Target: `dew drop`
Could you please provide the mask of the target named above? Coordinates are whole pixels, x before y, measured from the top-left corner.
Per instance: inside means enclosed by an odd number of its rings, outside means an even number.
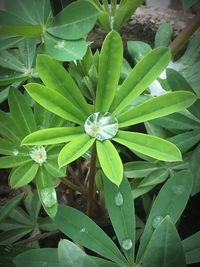
[[[152,224],[152,226],[154,229],[160,224],[163,219],[163,216],[157,216],[153,219]]]
[[[116,193],[114,201],[116,206],[122,206],[123,204],[124,199],[123,198],[123,194],[122,196],[121,192],[117,192],[119,193]]]
[[[13,153],[14,156],[17,156],[19,154],[19,150],[15,149],[14,149],[12,153]]]
[[[40,191],[41,199],[45,207],[49,208],[53,206],[57,203],[57,198],[55,189],[52,187],[47,187],[45,188]]]
[[[42,265],[42,267],[47,267],[48,266],[47,262],[43,262]]]
[[[116,118],[112,114],[108,112],[104,113],[100,112],[96,112],[88,117],[84,125],[85,132],[89,135],[95,138],[100,141],[110,139],[116,135],[118,130],[118,122]]]
[[[184,193],[185,189],[186,188],[182,185],[177,185],[172,187],[173,192],[177,195],[180,195]]]
[[[80,232],[83,233],[87,233],[86,228],[84,227],[82,228],[81,228]]]
[[[124,240],[123,240],[121,245],[124,250],[128,250],[127,251],[131,249],[133,245],[131,239],[126,239]]]
[[[62,41],[58,41],[54,47],[55,48],[59,49],[63,49],[65,46],[65,42],[63,39]]]

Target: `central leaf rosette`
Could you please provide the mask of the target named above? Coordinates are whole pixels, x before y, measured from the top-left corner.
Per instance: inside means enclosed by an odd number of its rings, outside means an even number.
[[[95,90],[96,94],[90,105],[88,103],[76,83],[65,68],[58,62],[46,55],[39,55],[37,59],[37,71],[44,85],[33,83],[25,86],[27,91],[35,101],[58,116],[68,121],[72,122],[76,126],[64,127],[59,127],[40,130],[27,136],[22,143],[26,145],[49,145],[63,143],[65,144],[58,155],[58,163],[60,167],[64,166],[84,155],[92,146],[96,146],[97,155],[101,167],[106,176],[117,185],[121,183],[123,176],[123,165],[115,143],[125,146],[135,152],[140,153],[159,160],[168,161],[181,161],[181,154],[178,148],[170,142],[149,134],[127,131],[128,127],[140,123],[151,120],[174,113],[190,106],[197,99],[192,93],[183,91],[171,92],[148,100],[136,106],[131,106],[135,99],[147,89],[150,84],[165,70],[171,60],[170,52],[168,48],[160,47],[153,50],[149,53],[136,65],[122,84],[119,83],[123,59],[123,44],[120,36],[116,31],[111,31],[105,39],[98,60],[98,76],[97,87]],[[120,128],[126,128],[126,131],[120,130]]]
[[[106,113],[100,112],[96,112],[88,117],[84,125],[85,132],[92,137],[100,141],[111,139],[117,134],[118,128],[118,122],[117,118],[112,115],[111,113],[107,112]]]

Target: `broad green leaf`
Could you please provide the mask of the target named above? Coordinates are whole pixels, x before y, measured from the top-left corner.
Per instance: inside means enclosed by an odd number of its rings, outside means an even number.
[[[151,238],[145,251],[142,259],[141,260],[143,267],[153,267],[157,266],[162,267],[170,267],[174,266],[179,267],[186,267],[186,262],[182,246],[180,237],[176,229],[169,216],[166,216],[164,220],[158,225]]]
[[[121,266],[117,264],[110,261],[105,260],[105,259],[95,257],[91,256],[93,257],[89,257],[93,259],[92,260],[96,263],[98,267],[119,267]],[[85,267],[87,267],[86,265]],[[95,265],[94,267],[96,267]]]
[[[47,29],[48,32],[53,35],[60,38],[71,40],[79,39],[85,36],[93,27],[96,21],[98,13],[97,9],[93,5],[86,1],[78,1],[69,5],[62,10],[54,19],[53,25]]]
[[[95,110],[98,111],[104,112],[108,111],[113,100],[118,83],[119,79],[120,73],[123,57],[123,46],[121,38],[119,34],[115,31],[111,31],[107,36],[103,44],[100,55],[99,60],[99,76],[98,80],[96,97],[95,106]]]
[[[148,53],[152,51],[152,49],[150,45],[144,42],[140,41],[128,41],[127,44],[128,51],[131,58],[133,62],[137,63],[143,59]]]
[[[168,47],[171,41],[172,36],[173,32],[173,28],[171,24],[167,23],[164,23],[160,25],[156,33],[155,38],[155,47],[159,47],[161,46]]]
[[[39,74],[40,77],[46,86],[56,91],[67,98],[69,100],[79,109],[81,109],[84,114],[88,116],[91,114],[91,111],[88,104],[86,102],[80,90],[77,86],[75,82],[69,74],[61,64],[52,58],[46,55],[39,55],[37,58],[37,70]]]
[[[80,248],[72,242],[64,239],[60,241],[58,247],[58,256],[59,262],[61,267],[67,267],[65,266],[72,267],[76,266],[83,267],[98,267],[98,266],[92,259],[92,257],[87,256],[85,252]]]
[[[31,229],[23,228],[23,225],[21,228],[17,229],[10,230],[3,232],[0,233],[0,245],[10,245],[20,239],[26,235],[33,230]]]
[[[106,140],[102,142],[101,141],[97,141],[97,153],[100,164],[103,171],[110,181],[116,185],[119,186],[122,180],[123,176],[123,167],[122,162],[118,153],[116,149],[113,144],[108,140]]]
[[[31,161],[26,163],[15,169],[12,173],[10,177],[10,186],[13,188],[17,188],[22,187],[26,185],[34,179],[38,170],[39,166],[36,162],[35,164],[31,159]]]
[[[181,159],[181,154],[178,148],[173,144],[163,139],[153,136],[141,133],[131,132],[122,131],[118,131],[118,132],[117,136],[113,138],[113,140],[121,144],[126,146],[130,149],[143,154],[154,158],[159,160],[168,161],[180,161]]]
[[[74,241],[95,252],[106,258],[111,260],[119,264],[126,265],[127,264],[126,260],[123,256],[120,251],[110,238],[106,235],[102,229],[96,224],[87,216],[76,209],[68,206],[62,205],[58,205],[58,211],[54,220],[56,225],[63,233],[69,237]]]
[[[129,162],[124,164],[124,173],[126,177],[131,178],[142,178],[148,175],[155,170],[158,170],[156,169],[160,168],[158,164],[142,161],[132,161],[134,162]]]
[[[79,39],[81,40],[68,40],[60,39],[47,33],[46,33],[44,37],[45,40],[44,45],[46,53],[48,54],[57,60],[62,61],[69,61],[78,60],[82,59],[85,54],[87,50],[88,44],[85,40]]]
[[[191,264],[200,262],[200,231],[199,231],[194,234],[188,237],[182,241],[183,248],[185,255],[187,264]]]
[[[40,200],[44,208],[48,215],[52,218],[56,215],[57,209],[57,199],[56,192],[54,187],[52,178],[50,175],[43,166],[42,166],[39,170],[38,174],[36,178],[36,182],[37,190]]]
[[[24,65],[25,65],[26,69],[26,71],[30,73],[32,72],[31,68],[32,68],[34,63],[35,63],[36,52],[37,46],[39,42],[39,38],[32,38],[30,39],[26,39],[18,44],[20,58]]]
[[[26,69],[22,62],[12,53],[7,51],[2,51],[0,54],[0,65],[5,68],[13,70],[18,72],[22,72],[23,73]]]
[[[28,134],[37,129],[35,119],[32,111],[30,106],[27,103],[23,95],[16,89],[11,89],[9,93],[8,99],[11,115],[15,121],[18,125],[23,131],[24,136]]]
[[[124,176],[119,187],[110,182],[106,176],[103,178],[104,184],[104,195],[106,204],[111,222],[120,245],[123,252],[130,263],[134,263],[135,241],[135,224],[134,207],[132,198],[131,189],[127,179]]]
[[[199,129],[200,125],[200,123],[195,120],[192,119],[187,117],[184,114],[178,113],[174,114],[168,115],[167,116],[153,120],[152,122],[157,125],[167,129],[175,129],[184,130]]]
[[[163,95],[153,98],[152,98],[137,106],[118,116],[119,125],[120,127],[124,127],[151,120],[154,119],[164,116],[168,115],[181,110],[184,108],[186,108],[192,104],[193,104],[196,99],[195,95],[191,93],[186,91],[181,91],[183,92],[175,92],[167,93]]]
[[[25,86],[25,88],[32,98],[45,108],[50,111],[63,118],[66,120],[69,120],[76,123],[83,125],[86,119],[86,116],[70,102],[70,101],[60,94],[51,89],[39,84],[34,83],[30,83]]]
[[[16,44],[25,39],[24,37],[18,36],[13,36],[7,35],[9,36],[0,36],[0,51],[5,50],[11,47],[14,47]]]
[[[48,161],[44,164],[44,168],[46,169],[49,174],[55,177],[59,177],[67,175],[66,174],[66,169],[65,167],[61,168],[59,168],[57,160],[57,158],[54,160],[48,159]]]
[[[36,36],[40,36],[43,32],[43,29],[41,25],[7,25],[9,26],[5,25],[1,28],[0,29],[0,34],[3,35],[12,35],[16,36],[18,35],[27,38],[31,38]]]
[[[200,127],[199,130],[195,130],[182,133],[170,138],[168,138],[169,141],[173,143],[179,148],[182,153],[185,153],[187,151],[200,141]]]
[[[18,0],[16,3],[11,0],[6,0],[5,7],[6,5],[6,10],[7,10],[11,13],[15,14],[18,18],[23,19],[26,23],[31,24],[42,24],[42,25],[46,24],[46,22],[50,14],[50,4],[48,0],[36,0],[32,1],[26,0]]]
[[[13,155],[13,152],[15,148],[15,145],[13,143],[6,139],[2,138],[0,138],[0,154],[7,155]]]
[[[123,83],[116,94],[114,100],[110,109],[111,112],[117,113],[122,110],[141,94],[162,72],[166,68],[169,63],[171,58],[169,49],[165,48],[158,48],[153,50],[149,53],[136,65],[127,78]]]
[[[8,156],[0,157],[0,168],[10,168],[17,167],[24,164],[29,162],[32,161],[30,157],[27,155],[28,156],[23,156],[17,155],[15,156]]]
[[[165,168],[160,168],[156,170],[155,170],[148,175],[140,182],[139,187],[144,187],[154,185],[156,185],[165,181],[169,175],[169,173],[167,169]]]
[[[144,231],[142,236],[138,253],[137,257],[139,262],[140,261],[146,250],[154,230],[157,226],[163,219],[165,216],[169,215],[173,223],[175,224],[181,215],[188,201],[192,189],[193,179],[191,172],[186,170],[178,172],[171,178],[166,182],[160,191],[154,202],[149,215]]]
[[[27,191],[28,191],[27,195],[24,201],[24,204],[26,209],[30,216],[31,220],[37,223],[38,218],[41,207],[41,205],[37,191],[33,192],[35,193],[33,194],[30,187]]]
[[[154,185],[142,187],[139,187],[140,182],[141,181],[137,179],[133,179],[130,183],[132,190],[132,195],[133,199],[135,199],[139,197],[139,196],[143,196],[147,193],[154,188]]]
[[[26,227],[33,228],[33,222],[30,217],[25,210],[18,206],[19,207],[17,207],[11,211],[11,212],[9,216],[10,219],[16,223],[16,222],[21,225],[21,227],[25,228]]]
[[[200,152],[200,146],[199,144],[193,152],[189,162],[189,168],[193,174],[194,181],[191,195],[193,196],[198,193],[200,192],[200,166],[199,162]]]
[[[77,138],[65,145],[61,151],[60,152],[58,157],[58,161],[59,167],[63,167],[63,166],[68,164],[80,157],[91,147],[95,140],[94,138],[91,138],[87,135],[85,134],[80,137],[78,135]]]
[[[82,127],[55,127],[57,128],[53,128],[43,129],[30,134],[23,139],[22,144],[25,145],[45,145],[62,143],[70,141],[80,136],[81,137],[84,133],[84,131]]]
[[[33,267],[44,267],[45,265],[49,267],[61,267],[58,261],[58,253],[57,249],[53,248],[40,248],[38,249],[32,249],[28,251],[22,253],[16,257],[14,258],[14,262],[17,267],[22,267],[26,266]]]
[[[14,197],[8,202],[0,209],[0,223],[6,219],[9,215],[12,210],[21,202],[24,197],[24,193],[21,193]]]
[[[9,92],[10,87],[9,86],[4,89],[0,91],[0,105],[2,103],[7,99]]]
[[[121,0],[119,6],[116,11],[115,14],[113,29],[117,31],[121,30],[120,29],[123,25],[133,14],[137,8],[137,7],[141,5],[142,1],[140,0],[131,1],[133,0]]]
[[[25,72],[23,73],[8,69],[1,67],[0,68],[0,72],[1,70],[0,77],[0,86],[13,85],[15,83],[19,83],[19,84],[26,80],[27,80],[28,76],[29,75]]]

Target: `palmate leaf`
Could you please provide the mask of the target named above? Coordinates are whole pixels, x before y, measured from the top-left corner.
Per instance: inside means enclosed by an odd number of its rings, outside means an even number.
[[[118,153],[113,144],[108,140],[102,141],[104,142],[97,141],[96,146],[97,144],[97,153],[100,164],[103,171],[110,181],[119,186],[122,180],[123,176],[123,167],[122,162]]]
[[[13,171],[10,178],[10,186],[13,188],[18,188],[26,185],[34,179],[38,170],[39,166],[36,162],[35,164],[32,160],[30,162],[26,162],[28,163],[22,165]]]
[[[175,224],[181,215],[188,201],[192,188],[193,180],[191,172],[183,170],[183,171],[177,172],[174,176],[167,181],[162,188],[153,204],[142,236],[138,253],[137,258],[139,262],[144,254],[152,235],[154,230],[162,219],[166,216],[169,215],[174,224]]]
[[[196,96],[189,92],[185,91],[179,92],[181,91],[177,92],[173,92],[162,95],[151,99],[137,106],[118,116],[119,125],[120,127],[124,127],[151,120],[154,119],[171,114],[172,113],[182,110],[184,108],[186,108],[192,104],[193,104],[196,99]]]
[[[165,161],[180,161],[181,159],[181,154],[178,148],[173,144],[163,139],[153,136],[146,134],[133,132],[119,131],[118,132],[117,136],[113,138],[113,140],[121,144],[126,146],[130,149],[135,150],[135,151],[154,158]]]
[[[116,94],[113,102],[109,111],[115,114],[122,110],[129,104],[147,88],[162,72],[166,68],[169,63],[171,58],[169,49],[161,47],[153,50],[149,53],[136,65],[127,78],[123,83]]]
[[[99,76],[97,88],[95,107],[95,110],[98,111],[104,112],[108,111],[111,104],[113,100],[115,94],[116,88],[118,84],[120,73],[123,57],[123,46],[121,38],[119,34],[115,31],[111,31],[107,36],[103,44],[100,55],[99,60]]]
[[[69,100],[79,109],[86,115],[89,116],[91,113],[89,106],[81,93],[80,89],[77,86],[75,82],[69,74],[61,64],[52,58],[46,55],[39,55],[37,58],[37,62],[36,64],[38,73],[44,84],[48,87],[56,91],[67,98]]]
[[[76,108],[70,101],[59,93],[58,93],[51,89],[39,84],[34,83],[30,83],[23,87],[25,87],[25,88],[32,98],[45,108],[50,111],[63,118],[70,121],[83,125],[87,117],[82,112],[81,110]]]
[[[127,262],[126,260],[112,240],[108,237],[102,229],[87,216],[78,210],[68,206],[62,205],[58,205],[58,211],[54,219],[55,224],[63,233],[69,237],[74,241],[93,251],[110,260],[122,265],[122,266],[126,266]]]
[[[47,28],[47,31],[51,34],[57,37],[70,40],[74,40],[82,38],[91,30],[95,23],[97,18],[98,13],[97,9],[93,5],[86,1],[79,1],[71,4],[63,9],[54,19],[53,25],[50,26],[52,27]]]
[[[71,141],[76,138],[80,136],[80,137],[84,134],[85,136],[85,133],[83,127],[57,127],[53,128],[43,129],[30,134],[23,139],[22,144],[25,145],[42,145],[57,144],[65,142]]]
[[[131,190],[130,185],[127,178],[123,177],[122,181],[119,187],[110,182],[105,176],[103,180],[104,184],[104,193],[106,205],[110,218],[111,222],[120,245],[126,257],[130,263],[134,263],[135,241],[135,222],[134,207],[133,203]],[[125,250],[124,244],[129,246]]]
[[[183,249],[182,246],[180,237],[176,229],[169,216],[166,216],[164,220],[159,224],[152,236],[144,253],[143,257],[140,262],[142,262],[142,266],[145,267],[153,267],[157,266],[162,267],[170,267],[174,266],[179,267],[186,267],[186,262]]]
[[[5,68],[13,70],[19,72],[23,72],[25,71],[25,67],[21,61],[12,53],[8,51],[4,51],[0,53],[0,65]]]
[[[21,36],[13,36],[7,35],[9,36],[0,36],[0,51],[2,51],[8,49],[10,47],[14,46],[21,41],[23,41],[25,38]]]
[[[65,145],[61,151],[60,152],[58,157],[58,161],[59,167],[62,167],[75,160],[84,154],[92,145],[95,141],[96,140],[85,134],[80,137],[78,135],[77,138]]]

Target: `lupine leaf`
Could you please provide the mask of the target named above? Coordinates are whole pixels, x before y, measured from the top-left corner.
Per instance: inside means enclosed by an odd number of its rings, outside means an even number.
[[[120,127],[124,127],[147,121],[168,115],[186,108],[192,104],[193,104],[196,99],[195,95],[191,93],[186,91],[181,91],[183,92],[175,92],[167,93],[163,95],[153,98],[129,110],[118,117],[119,125]]]
[[[86,102],[80,90],[77,86],[75,82],[69,74],[62,65],[52,58],[46,55],[39,55],[37,58],[37,70],[39,74],[40,77],[46,86],[58,92],[69,100],[79,109],[81,109],[84,114],[88,116],[91,114],[91,111],[88,104]]]
[[[82,125],[85,121],[87,117],[68,100],[60,94],[51,89],[48,88],[42,85],[34,83],[30,83],[25,86],[25,88],[32,98],[45,108],[50,111],[63,118]]]
[[[107,36],[103,44],[100,55],[99,60],[99,76],[97,88],[95,107],[95,110],[98,111],[104,112],[108,111],[111,104],[113,100],[115,94],[116,88],[118,84],[120,73],[123,57],[123,46],[121,38],[119,34],[115,31],[111,31]]]
[[[10,182],[10,186],[13,188],[18,188],[26,185],[34,179],[38,170],[39,166],[36,162],[35,164],[31,159],[31,161],[26,163],[14,170],[12,174],[11,173]]]
[[[131,132],[122,131],[118,131],[118,132],[117,136],[113,138],[113,140],[121,144],[126,146],[130,149],[135,150],[135,151],[154,158],[165,161],[180,161],[181,159],[181,154],[178,148],[173,144],[163,139],[153,136],[141,133]]]
[[[128,105],[148,87],[162,72],[166,68],[170,61],[171,56],[170,55],[169,49],[161,47],[163,48],[157,48],[153,50],[149,53],[136,65],[127,78],[123,83],[119,89],[115,97],[110,110],[112,112],[117,113],[122,110]]]
[[[166,182],[160,191],[154,202],[149,215],[141,240],[139,249],[137,257],[139,261],[144,254],[152,235],[154,230],[159,222],[167,215],[169,215],[174,224],[175,224],[181,215],[186,205],[190,195],[192,188],[193,180],[191,172],[185,170],[182,171],[178,172],[171,178]]]
[[[155,47],[159,47],[161,46],[168,47],[170,43],[172,36],[173,32],[173,28],[171,24],[169,23],[164,23],[160,25],[156,33],[155,38]]]
[[[145,57],[148,53],[152,51],[152,49],[150,45],[144,42],[140,41],[128,41],[127,44],[128,51],[130,55],[133,62],[137,63]]]
[[[62,205],[58,205],[58,211],[54,220],[57,227],[66,235],[76,242],[93,251],[101,255],[106,258],[118,263],[126,266],[127,263],[125,258],[123,256],[120,251],[110,238],[106,235],[102,229],[96,224],[87,216],[78,210],[68,206]]]
[[[200,262],[200,231],[199,231],[194,234],[188,237],[182,241],[182,243],[186,259],[187,264],[197,263]]]
[[[84,133],[83,127],[55,127],[57,128],[53,128],[43,129],[30,134],[23,139],[22,144],[25,145],[45,145],[62,143],[70,141],[79,136],[82,136]]]
[[[31,158],[27,155],[28,156],[22,156],[18,155],[16,156],[8,156],[0,157],[0,168],[11,168],[16,167],[29,162],[30,160],[31,162]]]
[[[77,136],[77,138],[65,145],[61,151],[60,152],[58,157],[58,161],[59,167],[61,167],[75,160],[80,157],[91,147],[95,140],[94,138],[91,138],[87,135],[85,134],[80,137]]]
[[[126,177],[131,178],[142,178],[148,175],[155,170],[157,170],[160,166],[154,163],[142,161],[134,161],[132,162],[128,162],[124,164],[124,172],[126,176]]]
[[[123,167],[122,162],[118,153],[113,144],[108,140],[102,141],[104,142],[97,141],[97,150],[98,158],[100,162],[101,167],[103,171],[110,181],[119,186],[122,180],[123,176]]]

